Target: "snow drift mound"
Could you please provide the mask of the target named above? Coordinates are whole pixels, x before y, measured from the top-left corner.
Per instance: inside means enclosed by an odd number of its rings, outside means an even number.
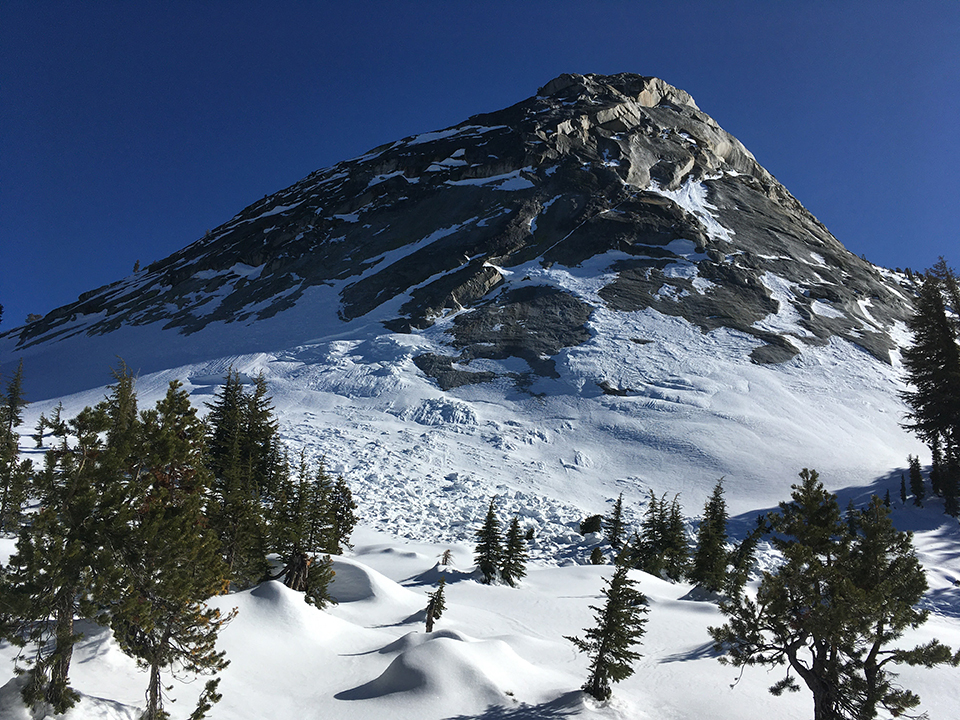
[[[475,641],[455,632],[439,632],[428,634],[411,634],[383,649],[404,648],[379,677],[365,684],[337,695],[338,700],[368,700],[401,693],[408,694],[411,701],[428,700],[432,703],[448,701],[479,709],[509,703],[510,699],[540,688],[548,675],[521,658],[505,642],[498,640]]]

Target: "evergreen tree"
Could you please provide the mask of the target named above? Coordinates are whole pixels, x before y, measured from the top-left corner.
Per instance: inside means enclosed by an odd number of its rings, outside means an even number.
[[[296,478],[291,477],[289,473],[280,482],[268,512],[271,549],[284,558],[288,558],[296,547],[303,548],[306,534],[309,488],[309,471],[303,449],[299,457]],[[289,465],[289,461],[285,458],[285,464]]]
[[[439,619],[446,608],[445,603],[444,591],[445,585],[445,577],[441,576],[439,582],[437,589],[433,592],[428,594],[428,603],[426,608],[425,629],[427,633],[433,632],[435,621]]]
[[[509,526],[506,537],[506,547],[500,567],[500,576],[504,583],[514,588],[526,574],[525,567],[527,556],[527,550],[520,526],[518,517],[514,516]]]
[[[229,619],[203,603],[208,597],[222,591],[228,579],[215,534],[206,527],[203,503],[211,480],[204,463],[204,428],[177,380],[172,382],[165,397],[153,409],[142,414],[143,473],[131,480],[132,510],[129,529],[120,553],[123,569],[123,586],[111,616],[111,624],[120,647],[149,672],[145,720],[158,720],[169,716],[163,711],[164,688],[161,683],[161,670],[168,668],[199,674],[215,674],[228,665],[223,653],[215,649],[218,631]],[[195,717],[219,698],[216,688],[219,680],[209,681]]]
[[[715,486],[711,496],[705,504],[703,516],[698,529],[696,547],[689,575],[690,581],[712,592],[719,592],[725,584],[728,558],[726,547],[728,514],[723,496],[722,477]]]
[[[29,678],[23,692],[25,702],[35,709],[48,702],[56,713],[64,713],[78,698],[68,683],[74,645],[80,637],[73,623],[77,616],[101,622],[109,601],[115,594],[118,578],[114,548],[121,547],[126,529],[124,497],[129,460],[119,448],[133,447],[116,427],[115,405],[133,401],[133,383],[128,374],[120,374],[109,398],[94,408],[86,407],[74,419],[53,423],[53,446],[46,452],[44,468],[34,476],[31,492],[40,508],[20,530],[15,554],[11,557],[0,591],[3,606],[14,620],[5,629],[7,639],[21,648],[18,672],[25,672]],[[111,447],[104,438],[116,441],[118,448]],[[122,432],[135,435],[135,425]]]
[[[897,716],[917,704],[912,693],[895,688],[885,668],[888,663],[933,665],[952,660],[949,650],[937,642],[908,651],[883,649],[907,627],[917,627],[926,616],[912,608],[927,588],[923,573],[914,555],[909,535],[894,531],[881,502],[876,498],[868,510],[858,513],[855,535],[841,519],[836,497],[825,491],[815,471],[803,470],[800,484],[794,485],[791,503],[780,503],[780,512],[767,518],[772,542],[785,558],[778,570],[765,572],[755,598],[742,593],[721,602],[720,609],[729,619],[722,627],[709,629],[718,649],[727,655],[720,660],[738,666],[760,665],[788,667],[785,677],[770,688],[773,694],[799,689],[791,673],[796,673],[814,696],[814,720],[861,720],[874,717],[879,706]]]
[[[352,547],[349,540],[357,521],[357,517],[355,513],[357,506],[353,499],[352,494],[346,482],[342,476],[338,476],[333,488],[330,503],[334,520],[335,554],[342,554],[345,548]]]
[[[672,501],[666,519],[663,541],[661,552],[663,559],[663,569],[662,573],[666,578],[676,582],[682,580],[687,574],[689,563],[689,546],[683,521],[682,511],[679,501],[679,494]]]
[[[948,453],[941,469],[940,483],[943,493],[945,512],[952,517],[960,516],[960,450],[956,448],[954,452]]]
[[[750,571],[754,563],[757,546],[767,529],[766,519],[762,515],[757,517],[757,522],[753,529],[730,554],[725,582],[722,589],[723,593],[731,597],[740,596],[749,577]]]
[[[901,472],[900,494],[901,504],[905,506],[908,497],[906,483],[905,475]]]
[[[615,503],[612,511],[609,517],[604,518],[603,524],[604,534],[604,538],[615,551],[620,550],[623,544],[624,525],[623,520],[623,495],[621,493]]]
[[[475,561],[481,574],[481,583],[490,584],[496,582],[498,572],[504,554],[499,521],[496,512],[496,498],[492,498],[489,505],[483,524],[476,534],[478,542],[475,549]]]
[[[611,683],[618,682],[632,675],[634,671],[631,664],[641,656],[632,647],[638,643],[645,631],[646,618],[641,617],[648,612],[646,596],[635,588],[635,582],[628,577],[627,565],[618,565],[602,592],[606,600],[603,607],[590,606],[595,613],[596,626],[585,630],[585,638],[566,636],[582,652],[588,653],[590,660],[589,676],[582,689],[600,701],[607,699],[611,693]]]
[[[925,496],[925,490],[920,466],[919,457],[908,455],[910,490],[914,497],[914,505],[922,508],[922,501]]]
[[[590,556],[590,563],[594,565],[600,565],[605,564],[604,554],[599,546],[595,546],[592,550]]]
[[[927,588],[924,572],[915,554],[910,533],[900,532],[895,529],[882,502],[875,495],[869,506],[859,513],[858,524],[859,533],[853,538],[849,562],[846,566],[858,591],[856,611],[861,612],[862,634],[849,663],[855,673],[846,672],[847,682],[844,688],[845,704],[855,710],[854,718],[875,717],[880,707],[896,717],[919,705],[920,699],[914,692],[895,685],[896,675],[887,668],[899,664],[930,667],[940,664],[959,664],[960,653],[952,657],[950,649],[936,640],[909,650],[886,647],[903,636],[904,630],[919,628],[926,620],[929,612],[916,608]]]
[[[960,370],[960,347],[957,342],[959,331],[957,320],[947,317],[945,296],[955,313],[960,310],[960,289],[955,275],[942,258],[928,273],[915,302],[915,313],[908,323],[913,334],[914,344],[903,352],[903,360],[909,382],[914,388],[901,394],[909,407],[906,427],[911,429],[930,447],[934,462],[931,478],[934,494],[943,494],[946,512],[955,516],[960,513]]]
[[[891,501],[889,489],[887,489],[885,495],[883,503],[886,508],[891,508]]]
[[[338,541],[337,519],[333,503],[334,481],[326,470],[323,459],[321,458],[308,489],[305,511],[305,526],[306,532],[303,542],[304,549],[310,552],[342,554]]]
[[[294,590],[304,593],[304,601],[322,609],[328,604],[337,604],[328,591],[334,576],[333,563],[329,554],[319,557],[303,551],[299,546],[295,546],[289,555],[285,566],[280,574],[284,579],[284,584]]]
[[[667,534],[667,519],[665,505],[665,496],[659,499],[651,489],[650,498],[641,525],[639,536],[634,539],[630,554],[630,560],[634,566],[652,575],[660,576],[664,568],[664,562],[662,552]]]
[[[28,459],[21,460],[19,447],[20,437],[16,429],[22,424],[22,413],[27,404],[24,398],[22,388],[23,367],[22,360],[8,384],[0,405],[0,531],[16,530],[19,526],[21,512],[26,499],[29,480],[33,471],[32,462]]]
[[[602,528],[603,516],[599,514],[595,514],[583,519],[580,524],[578,530],[580,535],[586,535],[592,533],[599,532]]]
[[[269,411],[269,400],[261,377],[253,394],[245,394],[239,373],[230,369],[213,402],[208,405],[207,464],[213,475],[211,494],[215,506],[209,520],[219,538],[230,579],[240,587],[248,587],[264,577],[268,569],[266,560],[268,532],[265,520],[262,487],[275,486],[277,470],[271,460],[277,459],[275,437],[276,425]]]

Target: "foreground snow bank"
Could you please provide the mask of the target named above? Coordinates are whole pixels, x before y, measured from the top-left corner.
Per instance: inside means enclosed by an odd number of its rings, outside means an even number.
[[[689,585],[670,583],[639,572],[635,575],[651,606],[635,675],[616,687],[611,702],[599,704],[578,691],[587,673],[587,661],[563,638],[593,624],[591,605],[601,604],[600,590],[611,566],[530,567],[521,588],[481,585],[471,578],[471,546],[406,543],[366,528],[359,528],[351,557],[334,558],[337,575],[332,590],[341,603],[322,612],[304,603],[301,595],[274,581],[210,601],[222,609],[238,608],[237,617],[222,631],[220,644],[232,662],[222,675],[223,699],[210,716],[230,720],[324,720],[329,718],[423,720],[539,720],[543,718],[742,720],[746,718],[809,719],[812,705],[806,692],[774,699],[766,690],[779,675],[749,668],[734,688],[737,671],[718,664],[706,628],[723,621],[713,603],[697,600]],[[87,625],[72,668],[72,683],[83,694],[81,702],[63,720],[134,720],[142,706],[146,675],[118,650],[107,630]],[[901,674],[904,685],[918,691],[931,717],[951,717],[955,707],[956,669],[906,670]],[[960,647],[960,601],[938,580],[929,623],[903,640],[906,646],[934,637]],[[928,571],[934,578],[960,577],[960,560],[942,553],[945,540],[960,541],[955,527],[920,529],[916,539],[921,555],[944,563]],[[0,720],[29,720],[18,700],[20,680],[12,678],[13,647],[0,646],[0,666],[8,679],[0,689]],[[447,608],[433,633],[422,632],[426,594],[442,573],[447,579]],[[187,718],[203,683],[174,682],[168,709],[174,719]],[[449,548],[455,564],[438,567],[437,557]]]

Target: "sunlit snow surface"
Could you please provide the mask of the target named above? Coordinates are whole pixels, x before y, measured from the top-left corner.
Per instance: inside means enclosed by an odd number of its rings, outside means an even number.
[[[336,577],[331,590],[341,603],[322,612],[303,603],[302,596],[275,582],[211,600],[216,607],[239,610],[235,619],[221,632],[220,645],[232,662],[222,674],[223,699],[209,717],[234,720],[433,719],[539,720],[545,718],[737,720],[764,718],[799,720],[812,716],[811,699],[806,692],[774,699],[765,689],[780,676],[758,668],[748,669],[733,688],[738,672],[717,662],[706,628],[723,622],[714,604],[693,598],[689,585],[669,583],[639,572],[632,573],[649,600],[648,622],[635,675],[617,686],[610,702],[602,705],[577,692],[587,673],[587,661],[562,636],[580,633],[594,622],[589,605],[601,603],[602,579],[611,573],[610,566],[531,567],[520,588],[480,585],[472,576],[472,547],[464,544],[405,543],[361,527],[349,558],[334,558]],[[84,624],[85,637],[76,650],[70,679],[83,696],[79,705],[64,716],[70,720],[135,720],[142,705],[148,675],[122,654],[106,631]],[[903,684],[918,691],[932,719],[954,716],[956,669],[907,670],[902,673]],[[935,636],[955,646],[960,644],[960,606],[956,594],[920,631],[910,633],[903,642],[918,643]],[[203,682],[172,681],[168,709],[177,720],[188,717]],[[446,576],[446,610],[431,634],[423,632],[426,596],[441,575]],[[29,715],[16,703],[17,679],[0,688],[0,719],[28,720]],[[439,566],[439,555],[451,549],[452,565]],[[921,515],[908,509],[898,513],[900,520],[918,519]],[[4,645],[0,657],[5,662],[14,652]]]

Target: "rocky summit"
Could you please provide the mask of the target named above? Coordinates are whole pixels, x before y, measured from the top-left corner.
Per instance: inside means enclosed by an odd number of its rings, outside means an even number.
[[[748,354],[754,363],[780,363],[833,337],[848,339],[885,363],[895,345],[889,331],[910,309],[896,280],[846,250],[738,141],[698,108],[691,96],[657,78],[628,74],[609,76],[565,74],[549,82],[533,97],[500,111],[475,116],[454,127],[399,140],[321,171],[252,205],[193,244],[123,280],[92,291],[7,336],[19,350],[78,334],[103,335],[122,327],[155,324],[188,336],[215,324],[249,325],[271,318],[279,320],[314,288],[333,288],[337,303],[325,308],[346,323],[361,318],[381,323],[385,331],[404,333],[426,328],[452,313],[448,352],[417,355],[415,364],[443,388],[491,380],[497,373],[470,368],[477,359],[521,358],[528,367],[515,374],[517,381],[556,376],[555,355],[590,339],[590,318],[599,306],[617,313],[651,308],[665,315],[682,317],[705,333],[724,326],[756,339]],[[529,268],[586,268],[603,282],[589,294],[538,282]]]

